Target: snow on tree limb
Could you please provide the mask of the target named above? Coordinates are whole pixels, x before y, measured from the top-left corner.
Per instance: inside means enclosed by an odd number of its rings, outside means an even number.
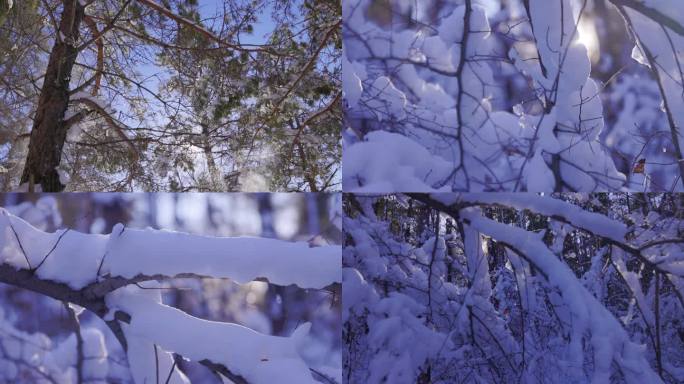
[[[528,193],[498,193],[496,194],[469,194],[453,195],[459,200],[470,203],[499,204],[519,209],[528,209],[534,212],[549,216],[562,218],[574,226],[588,230],[598,235],[620,242],[624,242],[627,231],[627,226],[604,215],[587,211],[575,205],[561,200]],[[433,195],[438,198],[440,195]]]
[[[164,231],[125,229],[120,225],[115,226],[112,235],[95,235],[79,233],[75,231],[50,233],[41,232],[2,208],[0,218],[0,234],[3,246],[0,255],[0,262],[27,270],[40,265],[35,272],[38,277],[66,284],[75,289],[80,289],[97,282],[104,276],[118,277],[140,281],[165,278],[196,276],[201,277],[229,278],[241,283],[263,278],[276,285],[297,285],[303,288],[322,288],[341,281],[341,258],[339,246],[326,246],[311,248],[306,242],[291,242],[273,239],[241,237],[235,238],[215,238]]]
[[[680,382],[682,377],[680,352],[684,335],[679,321],[682,312],[682,286],[677,272],[681,255],[681,197],[669,195],[596,194],[592,195],[556,194],[549,196],[530,194],[412,194],[381,196],[345,195],[345,232],[348,238],[344,250],[344,337],[348,342],[344,373],[351,382],[383,383],[383,376],[404,383],[453,383],[471,377],[473,382],[542,382],[643,383]],[[435,235],[445,242],[446,253],[438,252],[438,265],[432,266]],[[442,342],[437,350],[431,349],[433,339]],[[421,346],[405,351],[418,340],[424,341]],[[430,223],[441,221],[445,226],[437,227]]]
[[[677,274],[682,245],[679,215],[681,200],[667,195],[642,201],[639,196],[609,195],[584,196],[570,195],[541,196],[530,194],[509,195],[491,194],[410,194],[395,196],[360,196],[348,198],[344,229],[349,239],[344,251],[344,336],[350,340],[345,361],[348,379],[380,384],[385,376],[401,382],[454,382],[464,375],[483,382],[506,381],[506,377],[517,377],[520,382],[660,383],[681,381],[678,332],[681,313],[681,284]],[[446,249],[433,270],[434,236],[442,237]],[[425,347],[407,354],[405,348],[417,339],[426,340]],[[443,343],[436,352],[427,341],[434,339]],[[433,226],[440,214],[445,227]],[[429,332],[410,324],[426,325]]]
[[[484,217],[470,205],[485,205],[498,204],[522,210],[526,209],[572,225],[604,238],[615,246],[614,266],[629,288],[643,317],[647,327],[653,326],[658,330],[639,283],[639,276],[627,270],[621,256],[626,251],[637,257],[646,264],[664,273],[677,291],[681,266],[679,262],[656,262],[658,255],[668,255],[664,260],[680,253],[676,248],[664,248],[652,253],[644,253],[648,248],[663,245],[673,247],[682,242],[680,238],[656,239],[669,234],[664,229],[662,235],[647,227],[641,233],[629,235],[625,225],[600,214],[586,211],[579,207],[554,198],[529,194],[435,194],[431,195],[411,194],[410,196],[434,208],[461,220],[469,227],[501,243],[529,262],[542,273],[547,281],[560,290],[564,301],[570,308],[572,315],[572,336],[568,350],[574,361],[581,365],[583,349],[582,343],[587,332],[591,335],[591,343],[594,349],[595,370],[592,382],[609,382],[611,363],[618,364],[628,383],[651,382],[662,382],[660,376],[652,370],[643,355],[642,347],[632,342],[620,323],[576,278],[571,269],[554,255],[541,240],[542,234],[531,233],[521,228],[500,223]],[[651,220],[657,220],[656,216],[650,216]],[[626,240],[632,236],[631,242]]]
[[[642,347],[630,341],[628,336],[617,319],[582,286],[568,266],[559,261],[553,253],[549,251],[538,235],[519,228],[499,223],[472,213],[469,208],[462,214],[471,227],[486,235],[506,244],[542,271],[550,283],[557,287],[561,292],[564,300],[571,310],[573,316],[570,348],[571,358],[581,365],[582,357],[582,342],[585,332],[590,332],[592,344],[594,348],[595,370],[592,382],[603,383],[609,381],[611,364],[614,362],[620,366],[628,383],[641,383],[645,382],[662,383],[660,377],[653,371],[643,355]]]
[[[626,184],[628,176],[618,170],[600,135],[605,126],[600,83],[590,77],[592,69],[588,48],[578,39],[580,22],[591,20],[591,11],[587,1],[557,0],[532,0],[522,2],[492,2],[501,8],[501,14],[487,12],[480,1],[461,1],[432,6],[427,3],[413,6],[385,5],[369,0],[352,0],[343,3],[345,48],[343,88],[348,105],[348,124],[355,134],[346,137],[344,189],[361,193],[383,190],[392,192],[413,191],[527,191],[531,192],[617,190]],[[529,86],[501,91],[494,89],[510,87],[509,79]],[[415,23],[403,23],[402,18],[415,19]],[[421,156],[401,155],[407,153],[425,153]]]
[[[675,4],[667,4],[667,1],[655,2],[628,0],[609,0],[616,6],[629,8],[651,19],[659,24],[666,26],[679,35],[684,35],[684,26],[681,20],[671,17],[670,14]],[[654,7],[648,6],[653,5]]]
[[[139,274],[148,275],[161,274],[171,276],[183,273],[193,273],[198,275],[232,279],[241,283],[265,277],[271,284],[282,285],[295,284],[303,288],[322,288],[341,280],[341,255],[339,246],[326,246],[311,248],[307,242],[291,242],[274,239],[242,237],[232,238],[215,238],[163,231],[137,230],[126,229],[120,236],[112,239],[108,249],[109,254],[104,262],[103,271],[112,275],[132,278]]]
[[[449,206],[454,203],[461,202],[467,204],[499,204],[519,209],[526,209],[572,225],[578,228],[602,237],[621,249],[634,255],[649,266],[667,274],[682,277],[684,273],[684,265],[679,258],[679,252],[675,249],[668,249],[684,242],[680,237],[666,237],[657,239],[647,236],[642,236],[630,242],[626,239],[630,234],[626,225],[600,214],[584,210],[574,205],[555,198],[530,194],[511,194],[507,193],[487,194],[465,194],[434,194],[430,196],[418,194],[408,194],[413,198],[423,202],[439,210],[456,214]],[[652,234],[659,238],[664,234]]]
[[[299,354],[311,324],[300,325],[290,337],[270,336],[236,324],[207,321],[162,304],[159,290],[138,288],[140,282],[162,281],[177,278],[229,278],[240,283],[264,279],[273,284],[318,289],[341,282],[341,251],[339,246],[310,247],[307,243],[296,243],[272,239],[250,238],[215,238],[164,231],[127,229],[117,224],[110,235],[85,234],[67,230],[48,233],[39,230],[0,207],[0,282],[30,290],[67,303],[77,304],[103,319],[127,354],[132,374],[137,383],[156,382],[187,383],[187,377],[178,369],[173,353],[198,362],[238,384],[283,382],[302,383],[315,383],[314,373]]]
[[[290,337],[264,335],[241,325],[203,320],[192,316],[175,308],[160,303],[159,293],[143,294],[135,286],[114,292],[107,297],[107,304],[111,311],[122,311],[131,318],[128,324],[123,324],[123,329],[128,340],[133,339],[137,342],[148,342],[196,361],[208,361],[213,366],[221,365],[234,375],[233,381],[241,379],[249,383],[271,383],[283,380],[294,383],[315,383],[307,366],[299,355],[298,349],[306,336],[310,327],[309,322],[299,326]],[[135,380],[141,382],[152,379],[147,369]],[[133,366],[132,356],[128,358]]]

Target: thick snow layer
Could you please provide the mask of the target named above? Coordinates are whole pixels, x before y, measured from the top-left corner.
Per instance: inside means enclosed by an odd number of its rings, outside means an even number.
[[[343,268],[343,286],[344,288],[342,292],[343,316],[343,321],[347,321],[349,313],[357,308],[362,310],[365,307],[374,305],[379,299],[379,297],[371,285],[368,284],[358,270],[351,268]]]
[[[541,150],[538,150],[530,161],[528,166],[525,168],[524,173],[526,181],[527,189],[530,192],[538,192],[551,191],[555,190],[554,175],[546,163],[542,154]]]
[[[275,382],[296,384],[315,383],[307,366],[302,359],[298,351],[310,329],[310,323],[301,324],[290,337],[282,337],[265,335],[243,326],[236,324],[208,321],[194,317],[178,309],[161,304],[158,294],[143,295],[135,286],[118,290],[108,295],[106,302],[111,311],[123,311],[131,316],[131,324],[124,324],[124,330],[127,336],[153,343],[166,350],[173,351],[187,358],[197,361],[207,359],[214,363],[224,365],[232,372],[245,378],[248,382],[268,384]],[[145,375],[149,370],[141,369],[141,375]]]
[[[643,346],[631,342],[627,334],[618,321],[585,287],[580,284],[571,269],[559,260],[544,244],[539,235],[516,227],[496,222],[481,216],[471,209],[462,210],[464,220],[468,220],[471,227],[481,233],[511,246],[542,272],[548,281],[560,290],[564,302],[570,309],[572,316],[570,342],[568,349],[568,359],[574,364],[581,364],[583,359],[582,346],[586,331],[590,333],[590,341],[595,349],[594,358],[595,368],[592,383],[608,383],[612,361],[616,362],[624,372],[630,372],[625,375],[626,383],[662,383],[661,379],[652,369],[643,355]]]
[[[36,272],[39,277],[67,284],[74,289],[82,288],[95,280],[100,259],[104,253],[107,237],[102,235],[88,235],[73,231],[61,230],[55,233],[46,233],[38,230],[23,220],[10,214],[4,208],[0,208],[0,263],[8,264],[18,268],[26,269],[39,267]]]
[[[94,235],[64,230],[47,234],[0,207],[0,263],[20,269],[30,269],[41,279],[64,283],[77,290],[111,276],[131,278],[149,276],[154,278],[198,276],[229,278],[241,283],[264,277],[271,283],[285,285],[296,284],[304,288],[321,288],[342,280],[340,246],[309,247],[308,243],[261,238],[215,238],[165,231],[128,229],[116,224],[111,235]],[[170,383],[188,383],[187,379],[177,368],[172,371],[173,361],[171,351],[197,361],[208,359],[214,363],[224,365],[232,372],[247,379],[251,383],[314,383],[309,367],[300,355],[310,327],[309,323],[300,325],[290,337],[270,336],[236,324],[206,321],[189,315],[182,311],[162,304],[159,291],[154,289],[145,290],[132,286],[113,291],[105,297],[109,310],[106,320],[113,320],[115,312],[122,311],[131,316],[130,323],[121,322],[128,347],[127,354],[132,375],[137,383],[147,383],[170,378]],[[87,362],[83,367],[87,377],[97,378],[107,376],[108,363],[102,335],[99,331],[84,329],[82,334]],[[76,338],[71,337],[58,347],[62,352],[54,363],[66,368],[64,382],[73,382],[74,368]],[[8,344],[2,346],[10,353],[23,353],[21,348]],[[341,209],[341,200],[331,207],[334,211]]]
[[[77,290],[97,280],[98,269],[101,276],[110,275],[130,278],[140,275],[161,275],[169,277],[185,274],[231,279],[243,283],[259,278],[265,278],[273,284],[284,285],[295,284],[304,288],[321,288],[336,282],[341,282],[341,250],[339,246],[330,245],[312,248],[305,242],[292,242],[273,239],[244,237],[230,238],[214,238],[167,231],[125,229],[121,224],[114,227],[112,235],[96,235],[62,230],[55,233],[45,233],[0,208],[0,262],[24,269],[35,269],[39,277],[64,283]]]
[[[452,208],[446,209],[427,200],[428,196],[356,196],[356,208],[344,218],[344,228],[349,240],[343,251],[343,315],[348,352],[343,359],[348,382],[385,383],[390,376],[394,382],[417,383],[429,376],[434,383],[457,383],[464,372],[485,382],[498,382],[497,378],[521,377],[520,382],[611,383],[616,380],[628,383],[661,382],[656,373],[654,303],[655,293],[652,269],[645,267],[639,254],[621,248],[642,249],[642,256],[658,262],[657,268],[663,271],[659,296],[663,366],[675,360],[682,343],[667,323],[681,317],[680,300],[669,288],[671,283],[681,293],[681,283],[668,272],[673,260],[681,259],[681,224],[669,209],[661,216],[653,211],[644,216],[630,195],[599,196],[575,194],[544,196],[533,194],[479,194],[435,193],[428,197]],[[445,346],[437,350],[431,349],[432,332],[446,336]],[[653,196],[651,209],[659,211],[672,202]],[[432,331],[426,332],[416,325],[416,319]],[[440,219],[437,228],[430,219]],[[487,371],[493,364],[499,372]]]
[[[577,24],[586,20],[581,3],[570,0],[530,0],[530,23],[518,23],[522,15],[511,16],[508,33],[523,40],[528,29],[534,34],[534,42],[512,44],[508,54],[511,65],[492,64],[502,55],[500,36],[490,34],[489,17],[498,23],[501,19],[484,8],[498,5],[488,2],[450,2],[436,13],[428,10],[428,3],[411,5],[407,2],[392,2],[398,15],[404,12],[416,18],[415,25],[377,23],[372,20],[377,3],[370,0],[351,0],[343,5],[345,44],[343,64],[353,72],[344,73],[343,84],[351,106],[348,123],[364,141],[345,138],[344,190],[357,192],[430,191],[434,189],[460,191],[549,191],[562,190],[585,191],[619,190],[628,179],[618,171],[611,156],[599,139],[604,126],[601,87],[590,78],[591,64],[586,48],[578,39]],[[529,87],[540,104],[532,109],[528,102],[512,106],[515,116],[494,100],[511,96],[502,79],[529,80]],[[504,21],[507,12],[523,7],[513,4],[500,10]],[[387,132],[386,136],[377,135],[377,130]]]
[[[618,221],[613,220],[602,214],[590,212],[570,203],[555,198],[528,193],[497,193],[467,194],[452,195],[454,199],[466,202],[490,204],[499,204],[520,209],[528,209],[537,213],[562,219],[577,227],[618,242],[624,242],[628,229],[626,225]],[[441,196],[437,194],[432,196]]]
[[[449,191],[444,187],[440,188],[433,185],[447,178],[454,168],[453,164],[437,156],[431,155],[425,147],[402,135],[388,132],[378,131],[366,135],[366,140],[350,147],[345,151],[343,160],[344,164],[343,184],[346,191],[353,192],[379,192],[403,191],[420,192]]]
[[[119,235],[123,227],[117,224],[113,231],[103,269],[113,275],[131,278],[139,274],[172,276],[188,273],[206,276],[229,278],[241,283],[247,282],[258,278],[267,278],[270,283],[281,285],[295,284],[304,288],[322,288],[335,282],[341,282],[341,251],[339,246],[324,246],[312,248],[305,242],[289,242],[275,239],[246,237],[226,238],[207,237],[166,231],[126,229]]]

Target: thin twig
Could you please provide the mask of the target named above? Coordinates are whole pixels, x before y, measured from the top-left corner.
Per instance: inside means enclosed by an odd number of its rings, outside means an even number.
[[[29,259],[20,239],[18,234],[15,229],[11,221],[11,218],[5,213],[7,212],[3,212],[4,214],[7,218],[8,223],[13,233],[24,256],[27,263],[29,269],[32,270],[32,268]]]
[[[51,254],[56,248],[62,239],[70,229],[71,228],[68,228],[62,232],[53,246],[50,250],[43,258],[39,264],[33,269],[34,271],[38,270]]]

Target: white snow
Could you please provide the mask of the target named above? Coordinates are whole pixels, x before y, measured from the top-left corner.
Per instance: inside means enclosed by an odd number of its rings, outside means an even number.
[[[661,261],[656,266],[668,280],[659,291],[663,366],[680,364],[674,352],[682,345],[669,322],[682,316],[677,293],[662,288],[666,284],[682,292],[677,263],[681,263],[681,221],[666,207],[675,202],[653,194],[648,215],[643,215],[633,197],[620,194],[601,195],[569,194],[548,196],[529,193],[436,193],[418,198],[414,195],[355,195],[357,205],[344,217],[344,228],[349,240],[343,251],[343,315],[348,352],[344,360],[349,382],[384,383],[391,377],[392,382],[415,383],[426,379],[428,366],[432,382],[457,382],[466,374],[473,377],[473,382],[496,382],[498,377],[519,377],[522,383],[613,383],[618,373],[624,383],[664,382],[656,373],[653,339],[655,293],[652,272],[641,260]],[[643,248],[641,257],[614,244],[630,248]],[[439,218],[438,231],[433,220]]]
[[[109,256],[105,259],[103,270],[113,275],[132,278],[140,274],[173,276],[188,273],[204,276],[227,278],[243,283],[259,278],[267,278],[270,283],[281,285],[295,284],[304,288],[322,288],[335,282],[341,282],[340,266],[341,262],[340,246],[330,245],[311,248],[307,242],[290,242],[276,239],[245,237],[221,238],[209,237],[166,231],[126,229],[120,236],[113,236],[109,245]],[[116,227],[112,233],[118,233]]]
[[[265,238],[240,237],[228,238],[208,237],[168,231],[131,229],[117,223],[109,235],[88,234],[65,230],[49,233],[40,230],[0,207],[0,263],[24,270],[31,269],[39,279],[64,283],[76,290],[111,277],[135,278],[146,275],[157,280],[176,277],[208,277],[229,278],[240,283],[246,283],[258,278],[266,278],[269,283],[283,285],[295,284],[303,288],[322,288],[341,281],[341,248],[337,246],[310,247],[307,242],[294,242]],[[137,383],[155,382],[159,376],[170,377],[170,383],[184,384],[190,382],[177,367],[171,372],[173,361],[172,351],[195,361],[207,359],[228,369],[252,383],[315,383],[306,360],[302,357],[311,324],[306,322],[294,329],[289,337],[271,336],[238,324],[209,321],[194,317],[178,309],[162,304],[159,283],[147,281],[143,290],[132,284],[106,294],[105,301],[109,310],[105,320],[113,320],[117,311],[130,315],[130,323],[120,321],[127,343],[127,356],[132,376]],[[4,350],[31,361],[44,361],[48,370],[64,371],[63,376],[56,375],[60,382],[75,382],[76,339],[73,335],[56,347],[55,356],[45,355],[50,346],[35,342],[41,353],[13,342],[7,338],[0,338]],[[85,360],[83,373],[87,379],[96,380],[107,377],[110,367],[103,336],[99,330],[82,327]],[[0,365],[0,378],[12,377],[14,367]],[[333,210],[341,209],[341,200],[332,205]],[[336,367],[328,367],[326,371],[340,374]],[[78,316],[84,308],[75,307]],[[30,216],[22,207],[14,207]],[[49,199],[42,202],[49,208]]]
[[[366,141],[362,142],[350,147],[344,152],[343,161],[343,187],[345,191],[356,192],[382,192],[395,191],[400,189],[417,192],[445,191],[449,188],[434,188],[435,184],[445,179],[454,168],[452,164],[436,156],[431,155],[424,147],[402,135],[387,132],[377,131],[366,135]]]
[[[101,275],[109,275],[131,278],[141,275],[161,275],[169,277],[185,274],[192,274],[208,277],[229,278],[242,283],[263,277],[273,284],[284,285],[295,284],[304,288],[321,288],[336,282],[341,282],[341,252],[339,246],[329,245],[313,248],[306,242],[292,242],[273,239],[244,237],[226,238],[216,238],[166,231],[125,229],[120,225],[115,226],[111,235],[84,234],[79,232],[62,230],[55,233],[44,233],[0,207],[0,261],[22,269],[40,267],[35,273],[42,278],[65,283],[77,290],[96,281],[98,268]]]
[[[611,362],[615,361],[622,369],[631,372],[625,378],[628,383],[641,383],[645,382],[662,383],[661,379],[653,370],[643,355],[641,346],[630,341],[627,334],[615,317],[580,284],[569,267],[557,259],[555,255],[549,251],[538,235],[518,228],[493,221],[483,217],[469,209],[465,209],[462,216],[470,222],[470,226],[481,233],[492,237],[516,249],[528,260],[544,274],[548,281],[560,290],[563,300],[569,306],[572,316],[572,331],[567,357],[575,364],[581,364],[583,359],[582,346],[585,332],[589,332],[591,336],[590,341],[598,350],[595,357],[596,361],[593,382],[606,383],[610,375]]]
[[[232,372],[245,378],[248,382],[268,384],[275,382],[290,383],[315,383],[307,366],[299,355],[298,349],[309,332],[310,324],[306,323],[299,326],[290,337],[280,337],[261,334],[249,328],[236,324],[208,321],[191,316],[182,311],[160,303],[158,294],[146,295],[140,294],[139,289],[132,287],[118,290],[108,295],[107,304],[111,311],[121,310],[132,316],[130,324],[124,324],[124,329],[127,336],[139,341],[144,340],[180,354],[185,357],[197,361],[208,359],[214,363],[223,364]],[[150,370],[141,369],[136,381],[145,382],[140,380],[143,376],[150,378],[149,374]]]
[[[501,49],[506,45],[501,36],[490,34],[490,20],[501,21],[498,17],[512,17],[515,25],[506,38],[526,40],[530,25],[517,22],[526,17],[505,14],[523,8],[519,4],[503,6],[500,14],[485,11],[499,6],[495,2],[473,1],[469,19],[469,30],[464,32],[466,7],[462,2],[449,2],[436,13],[426,4],[393,3],[396,9],[418,18],[416,24],[387,26],[374,22],[366,11],[379,5],[369,0],[349,0],[343,7],[345,37],[343,86],[350,105],[349,124],[363,140],[345,136],[343,185],[345,190],[357,192],[413,192],[437,190],[462,191],[552,191],[559,189],[582,191],[618,190],[625,185],[627,177],[618,171],[611,155],[601,141],[600,135],[604,127],[601,87],[589,77],[592,63],[576,29],[578,23],[587,23],[587,15],[580,15],[580,3],[570,0],[530,0],[531,24],[536,43],[513,43],[506,58]],[[536,111],[522,105],[513,106],[516,116],[496,106],[492,99],[511,97],[501,79],[512,79],[516,75],[527,80],[540,105]],[[499,64],[510,59],[511,65]],[[556,161],[551,170],[552,155]]]
[[[455,194],[451,200],[446,200],[452,202],[459,201],[489,204],[500,204],[520,209],[527,209],[548,216],[562,218],[577,227],[618,242],[624,242],[628,229],[625,224],[598,213],[590,212],[572,204],[556,198],[529,193],[466,194]]]

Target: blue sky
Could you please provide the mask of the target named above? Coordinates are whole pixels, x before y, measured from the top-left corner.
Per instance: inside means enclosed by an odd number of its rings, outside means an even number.
[[[251,34],[243,33],[240,37],[240,42],[248,44],[263,44],[268,36],[272,31],[275,25],[272,21],[271,14],[273,10],[270,4],[258,15],[258,22],[253,25],[255,31]],[[198,6],[199,12],[203,19],[210,19],[223,12],[223,0],[198,0]],[[152,64],[139,67],[138,70],[145,76],[157,75],[164,79],[168,78],[162,67]],[[146,85],[156,91],[159,83],[156,78],[151,78],[146,81]]]
[[[260,15],[258,15],[258,22],[253,25],[254,29],[254,33],[250,35],[246,34],[241,34],[241,42],[249,44],[259,44],[264,42],[266,37],[275,28],[271,18],[272,8],[270,4],[263,9]],[[219,13],[223,13],[223,0],[198,0],[199,10],[203,18],[209,18]]]

